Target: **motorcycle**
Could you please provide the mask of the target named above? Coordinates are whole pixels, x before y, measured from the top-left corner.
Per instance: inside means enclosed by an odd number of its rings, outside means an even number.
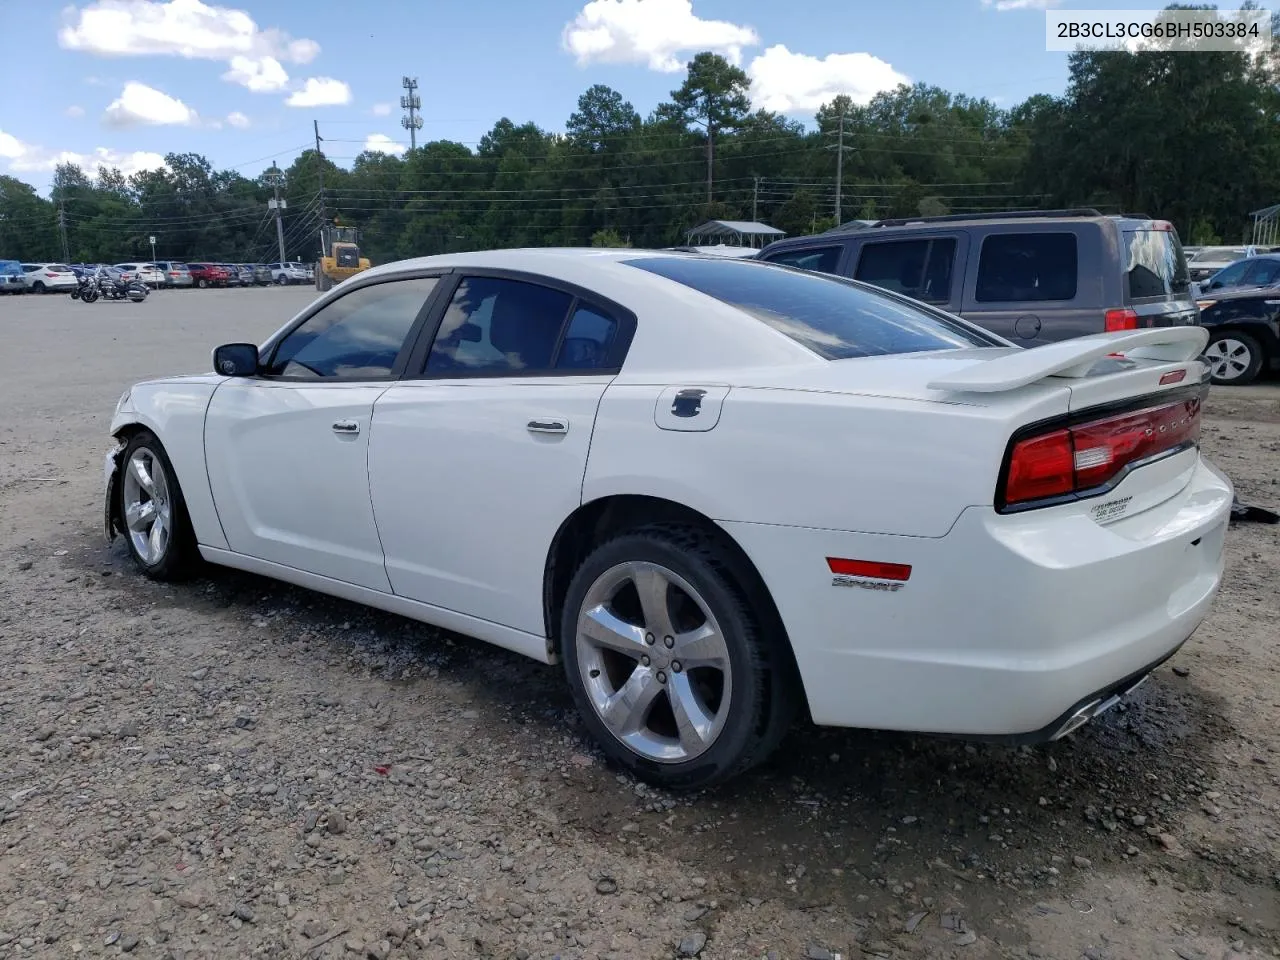
[[[71,291],[70,295],[73,300],[80,300],[86,303],[92,303],[98,299],[99,293],[97,278],[93,275],[86,274],[79,277],[77,287]]]
[[[150,288],[139,279],[126,280],[121,274],[99,273],[82,279],[78,293],[81,300],[85,302],[92,302],[100,298],[108,300],[122,300],[127,299],[133,302],[143,302],[149,294]]]

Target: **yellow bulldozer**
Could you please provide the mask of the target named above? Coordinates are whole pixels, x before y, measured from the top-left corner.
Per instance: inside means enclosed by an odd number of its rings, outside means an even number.
[[[316,288],[320,291],[326,291],[336,284],[371,267],[370,259],[361,256],[356,227],[339,224],[335,217],[334,223],[324,223],[321,228],[321,256],[315,271]]]

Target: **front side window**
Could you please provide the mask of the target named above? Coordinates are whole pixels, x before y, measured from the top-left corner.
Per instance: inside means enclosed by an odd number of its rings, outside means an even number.
[[[998,341],[983,332],[944,315],[829,275],[780,269],[768,264],[745,261],[684,259],[654,257],[625,260],[630,266],[676,281],[732,306],[766,324],[828,360],[998,345]]]
[[[1028,234],[1002,233],[987,236],[982,242],[975,293],[977,302],[1009,302],[1066,301],[1075,298],[1077,287],[1078,265],[1077,239],[1074,233],[1034,233]]]
[[[835,273],[842,249],[840,246],[826,246],[828,247],[787,250],[768,256],[767,262],[792,266],[797,268],[827,273]]]
[[[1234,286],[1242,282],[1246,273],[1250,266],[1249,262],[1242,260],[1220,270],[1209,279],[1213,286]]]
[[[557,347],[573,297],[561,291],[528,282],[492,277],[463,277],[442,319],[425,366],[428,373],[501,375],[552,369]]]
[[[303,378],[344,378],[377,379],[391,376],[397,359],[418,315],[438,281],[435,276],[386,282],[359,288],[328,304],[283,338],[276,348],[266,371],[267,375]]]
[[[1253,285],[1270,287],[1280,283],[1280,260],[1264,260],[1254,261],[1251,273],[1248,278],[1248,282]]]
[[[855,276],[859,280],[927,302],[945,303],[950,300],[952,270],[955,258],[956,242],[954,238],[940,238],[867,243],[863,246]]]

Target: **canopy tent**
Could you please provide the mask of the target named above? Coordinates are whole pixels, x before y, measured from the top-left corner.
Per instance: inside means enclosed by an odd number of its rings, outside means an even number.
[[[1280,245],[1280,203],[1253,212],[1249,215],[1253,218],[1253,228],[1251,242],[1255,245]]]
[[[712,220],[688,231],[687,236],[687,243],[691,246],[710,243],[716,243],[759,248],[786,235],[785,231],[760,222]]]

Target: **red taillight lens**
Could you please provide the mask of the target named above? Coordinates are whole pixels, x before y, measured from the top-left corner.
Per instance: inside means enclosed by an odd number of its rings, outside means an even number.
[[[1129,309],[1115,309],[1105,312],[1105,329],[1107,332],[1138,329],[1138,316],[1135,310]]]
[[[1041,499],[1069,493],[1074,490],[1073,452],[1070,433],[1066,428],[1049,434],[1020,441],[1015,445],[1010,461],[1005,494],[1006,503],[1015,503]]]
[[[1024,504],[1070,494],[1084,494],[1108,484],[1133,464],[1186,445],[1198,443],[1201,430],[1201,398],[1196,396],[1128,413],[1087,422],[1018,441],[1011,451],[1002,498],[1004,505]]]

